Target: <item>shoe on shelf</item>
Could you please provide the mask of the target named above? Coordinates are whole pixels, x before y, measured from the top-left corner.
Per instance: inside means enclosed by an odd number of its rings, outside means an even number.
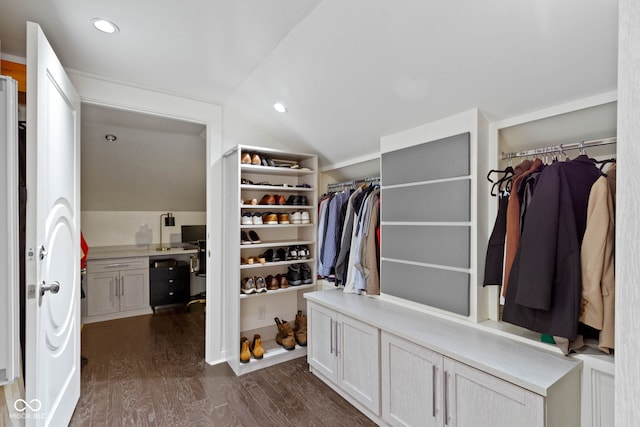
[[[278,223],[281,224],[288,224],[290,223],[289,214],[287,213],[280,213],[278,216]]]
[[[276,203],[276,197],[275,199],[274,195],[266,194],[268,195],[264,195],[260,201],[259,205],[275,205]]]
[[[264,213],[262,219],[264,224],[278,224],[278,217],[275,213],[271,212]]]
[[[295,340],[293,331],[288,321],[280,321],[278,317],[274,318],[276,323],[278,330],[276,337],[276,342],[287,350],[295,350]]]
[[[277,195],[275,196],[276,200],[276,204],[279,205],[286,205],[287,200],[284,195]]]
[[[301,184],[296,185],[296,187],[301,188],[310,188],[312,187],[308,184],[305,183]]]
[[[273,249],[267,249],[264,253],[259,256],[263,258],[267,261],[265,262],[274,262],[274,256],[275,254]]]
[[[302,310],[298,310],[295,318],[294,325],[294,334],[296,343],[301,346],[307,346],[307,316],[302,314]]]
[[[308,202],[308,200],[306,196],[302,195],[297,197],[299,197],[299,204],[303,206],[307,206]]]
[[[309,267],[305,264],[299,264],[302,283],[303,284],[310,284],[313,282],[313,278],[311,276],[311,271]]]
[[[267,290],[278,290],[279,288],[279,282],[277,278],[271,275],[268,275],[265,279]]]
[[[242,279],[241,286],[241,292],[244,294],[251,294],[256,292],[256,286],[253,278],[251,277],[246,277]]]
[[[240,362],[243,363],[249,363],[251,357],[251,353],[249,347],[249,343],[247,337],[241,337],[240,341],[241,345],[240,352]]]
[[[254,212],[252,218],[253,225],[261,225],[263,224],[262,217],[262,213],[258,212]]]
[[[268,166],[273,167],[275,167],[275,163],[272,158],[267,158],[267,160]]]
[[[241,245],[245,245],[253,243],[245,231],[241,231]]]
[[[250,153],[244,152],[246,153],[242,153],[241,158],[241,164],[251,164],[252,162],[252,158]]]
[[[278,280],[279,288],[284,289],[289,287],[288,282],[286,275],[281,274],[277,274],[279,275],[276,275],[276,279]]]
[[[261,165],[261,157],[256,153],[254,153],[251,157],[251,164],[254,165]]]
[[[286,205],[295,205],[300,203],[295,203],[299,196],[294,195],[290,195],[287,200],[286,203]]]
[[[298,253],[296,247],[291,246],[286,248],[286,256],[287,260],[297,260],[298,258]]]
[[[309,224],[310,222],[310,218],[309,213],[305,211],[301,213],[301,223],[304,224]]]
[[[309,246],[303,245],[305,246],[300,245],[302,246],[297,246],[298,259],[308,259],[310,255],[310,253],[308,247]]]
[[[257,244],[261,243],[261,241],[258,235],[254,230],[250,230],[248,233],[248,236],[252,244]]]
[[[287,259],[287,254],[285,249],[283,248],[278,248],[276,252],[277,256],[279,261],[286,261]]]
[[[302,284],[301,274],[299,265],[290,265],[288,268],[287,279],[289,284],[293,286],[297,286]]]
[[[290,222],[293,224],[302,224],[302,213],[297,211],[290,214]]]
[[[254,185],[254,183],[250,180],[243,178],[242,177],[240,181],[241,185]],[[250,160],[250,155],[249,158],[249,162],[246,163],[251,163]]]
[[[252,213],[250,212],[245,212],[242,214],[241,221],[241,225],[252,225],[253,223],[252,217]]]
[[[258,276],[254,278],[256,285],[256,292],[259,293],[263,292],[267,292],[267,289],[265,280],[262,276]]]
[[[261,336],[259,334],[255,334],[251,345],[251,352],[254,358],[259,360],[263,358],[265,352],[263,347],[262,344]]]

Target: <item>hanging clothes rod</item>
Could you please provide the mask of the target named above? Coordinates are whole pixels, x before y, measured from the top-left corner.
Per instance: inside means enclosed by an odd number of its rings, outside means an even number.
[[[352,188],[358,185],[365,183],[372,183],[376,182],[377,183],[380,181],[380,177],[367,177],[369,178],[364,178],[348,181],[333,183],[329,183],[326,190],[330,192],[335,190],[340,189]]]
[[[516,152],[502,153],[502,160],[506,160],[515,158],[533,156],[554,153],[561,153],[570,150],[579,150],[582,154],[586,148],[591,147],[609,145],[617,143],[617,137],[611,137],[609,138],[599,139],[586,141],[582,141],[577,143],[571,143],[563,144]]]

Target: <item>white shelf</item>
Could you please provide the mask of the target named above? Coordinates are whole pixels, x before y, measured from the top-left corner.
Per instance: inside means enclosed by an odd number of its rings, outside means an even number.
[[[240,299],[256,298],[289,292],[315,288],[316,284],[312,283],[310,284],[305,284],[294,286],[290,285],[286,288],[279,289],[275,290],[267,290],[267,292],[256,293],[250,294],[240,294]]]
[[[251,205],[244,204],[240,205],[241,209],[248,209],[271,210],[283,210],[294,211],[297,209],[310,209],[315,208],[315,206],[305,205]]]
[[[314,191],[314,188],[297,187],[277,185],[261,185],[241,184],[240,187],[243,190],[252,190],[267,191],[272,192],[272,190],[278,190],[275,192],[310,192]]]
[[[278,175],[299,176],[310,175],[316,172],[312,170],[293,169],[286,167],[276,167],[255,165],[241,164],[241,171],[244,172],[261,174],[270,175]]]
[[[273,340],[265,341],[263,338],[263,346],[266,350],[263,359],[257,360],[252,357],[249,363],[240,363],[239,368],[239,375],[245,374],[251,372],[271,366],[301,357],[305,357],[307,353],[307,347],[303,347],[296,344],[295,350],[287,350],[278,344]],[[251,340],[253,337],[247,337]]]
[[[249,264],[241,264],[240,267],[241,270],[251,269],[258,268],[263,268],[276,266],[280,266],[296,264],[303,263],[314,262],[316,258],[306,258],[308,259],[292,260],[272,262],[267,262],[264,264],[259,263]]]
[[[247,244],[241,245],[240,249],[263,248],[280,247],[291,246],[310,245],[316,243],[311,240],[288,240],[286,241],[262,241],[262,243],[256,244]]]
[[[311,224],[270,224],[248,225],[241,225],[241,229],[253,229],[274,228],[287,228],[312,227],[316,225],[309,223]]]

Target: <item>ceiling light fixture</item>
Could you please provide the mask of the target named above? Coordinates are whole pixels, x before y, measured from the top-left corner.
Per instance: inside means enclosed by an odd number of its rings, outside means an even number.
[[[273,104],[274,109],[278,112],[282,113],[287,112],[287,108],[282,103],[278,102],[277,102]]]
[[[105,134],[105,139],[109,142],[114,142],[118,139],[117,138],[115,135],[111,134],[107,134],[106,136]]]
[[[94,27],[99,30],[105,33],[111,34],[119,31],[119,29],[117,25],[112,22],[109,21],[101,18],[95,18],[91,20],[91,21]]]

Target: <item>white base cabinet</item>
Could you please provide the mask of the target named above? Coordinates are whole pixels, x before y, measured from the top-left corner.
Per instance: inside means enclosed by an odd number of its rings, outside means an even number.
[[[582,362],[546,351],[460,323],[429,315],[382,299],[346,294],[338,290],[307,293],[310,341],[308,351],[308,361],[314,373],[379,425],[406,426],[508,427],[515,426],[540,427],[580,426],[580,379]]]
[[[92,261],[87,262],[87,282],[86,286],[87,312],[83,322],[88,323],[135,315],[151,313],[149,302],[149,273],[147,257],[111,259]]]
[[[310,303],[308,307],[308,314],[309,330],[314,330],[309,335],[308,360],[310,365],[316,372],[332,382],[341,390],[347,393],[363,406],[375,414],[380,414],[379,369],[379,329],[345,315],[338,313],[319,305]]]

